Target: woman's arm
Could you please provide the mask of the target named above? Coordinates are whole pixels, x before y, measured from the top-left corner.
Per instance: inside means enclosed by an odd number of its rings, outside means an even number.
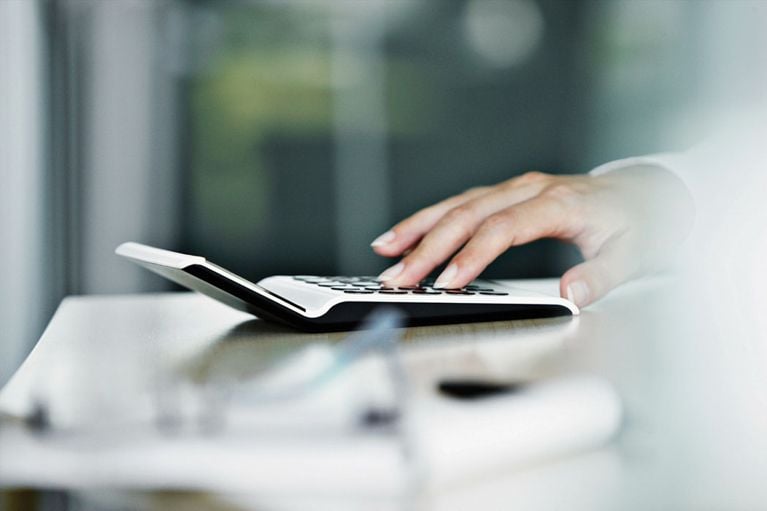
[[[543,238],[556,238],[576,244],[586,260],[567,271],[561,278],[560,293],[580,306],[592,303],[616,286],[652,268],[673,248],[683,240],[691,228],[694,208],[691,197],[685,186],[674,174],[659,166],[637,165],[598,175],[576,175],[556,176],[538,172],[531,172],[493,186],[474,188],[417,212],[377,238],[371,245],[379,255],[403,258],[380,276],[391,286],[414,285],[445,261],[450,261],[437,280],[435,287],[461,288],[477,277],[492,261],[509,248]]]

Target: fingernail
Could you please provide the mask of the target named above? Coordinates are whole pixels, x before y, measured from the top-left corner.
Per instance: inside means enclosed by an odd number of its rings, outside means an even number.
[[[374,247],[382,246],[386,245],[392,242],[396,238],[396,233],[390,230],[389,230],[376,238],[370,245]]]
[[[457,274],[458,268],[456,264],[449,264],[446,268],[439,276],[435,282],[433,287],[439,289],[448,287],[451,282]]]
[[[379,275],[379,279],[383,281],[387,281],[392,279],[401,273],[404,269],[404,263],[400,262],[387,269]]]
[[[590,292],[586,283],[581,281],[575,281],[567,286],[567,299],[580,307],[585,305],[589,302]]]

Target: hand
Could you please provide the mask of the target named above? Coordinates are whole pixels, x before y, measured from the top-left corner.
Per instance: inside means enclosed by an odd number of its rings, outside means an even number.
[[[493,186],[474,188],[419,211],[377,238],[371,245],[378,254],[390,257],[404,256],[402,260],[382,273],[380,278],[392,286],[414,285],[423,279],[436,267],[451,258],[449,263],[435,282],[436,288],[460,288],[471,282],[497,257],[511,247],[528,243],[541,238],[555,238],[575,243],[586,260],[565,272],[560,281],[560,294],[581,306],[590,304],[618,285],[655,267],[667,253],[685,237],[691,228],[694,209],[692,199],[683,183],[671,173],[659,167],[646,166],[622,169],[599,176],[581,175],[557,176],[536,172],[530,172]]]

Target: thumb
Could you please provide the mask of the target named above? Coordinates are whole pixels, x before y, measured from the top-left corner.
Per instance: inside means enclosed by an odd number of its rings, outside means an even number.
[[[597,256],[571,268],[563,275],[560,281],[560,295],[575,303],[579,307],[584,307],[603,297],[610,291],[619,285],[631,279],[637,272],[637,268],[629,262],[633,259],[629,254],[625,240],[617,241],[605,246]]]

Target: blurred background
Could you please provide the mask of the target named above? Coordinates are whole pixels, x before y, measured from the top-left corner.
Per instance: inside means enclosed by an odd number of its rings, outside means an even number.
[[[580,174],[605,161],[631,155],[686,148],[705,134],[706,121],[719,109],[750,96],[757,81],[742,79],[741,72],[758,68],[751,50],[764,42],[765,9],[761,1],[375,0],[0,0],[0,384],[6,380],[31,348],[61,298],[69,294],[138,292],[169,289],[165,282],[113,256],[113,250],[121,241],[132,240],[202,255],[253,280],[271,274],[376,274],[390,263],[371,253],[369,242],[401,218],[440,199],[476,185],[492,184],[529,170]],[[555,277],[580,257],[573,249],[549,240],[508,252],[487,271],[490,278]]]

